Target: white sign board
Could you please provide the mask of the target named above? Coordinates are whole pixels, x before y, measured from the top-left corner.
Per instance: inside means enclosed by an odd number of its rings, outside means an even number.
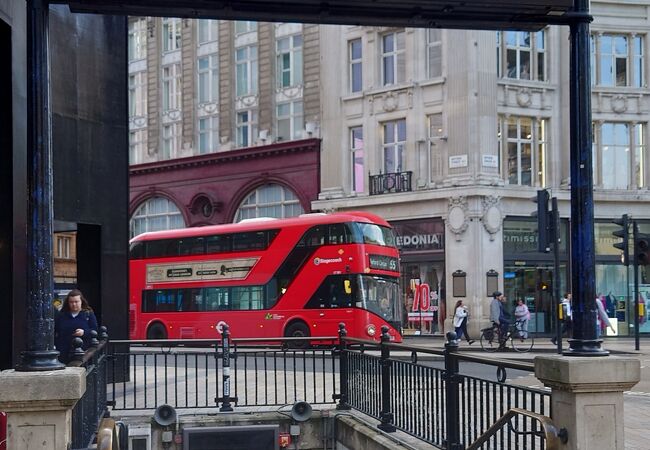
[[[468,165],[468,155],[466,154],[464,155],[460,155],[450,156],[449,159],[449,169],[467,167]]]
[[[498,168],[498,157],[495,155],[484,154],[483,156],[482,154],[482,166],[485,167]]]

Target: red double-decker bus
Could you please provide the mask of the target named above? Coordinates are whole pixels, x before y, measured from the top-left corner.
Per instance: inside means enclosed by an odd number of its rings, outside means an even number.
[[[218,323],[228,323],[233,337],[311,337],[336,336],[339,322],[344,322],[349,336],[379,340],[382,325],[388,325],[391,340],[401,342],[399,287],[399,258],[392,229],[384,219],[364,212],[309,214],[287,219],[250,219],[239,223],[146,233],[131,239],[130,252],[130,339],[210,339],[218,337]]]

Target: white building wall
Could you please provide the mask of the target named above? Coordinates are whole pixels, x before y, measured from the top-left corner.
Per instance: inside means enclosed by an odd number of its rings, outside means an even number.
[[[323,138],[322,187],[320,198],[312,206],[323,211],[361,209],[373,211],[392,221],[440,217],[446,222],[445,253],[445,270],[447,297],[447,331],[455,299],[452,295],[452,273],[459,269],[467,273],[467,303],[471,312],[470,333],[476,334],[489,317],[486,272],[491,269],[499,272],[499,287],[503,290],[504,274],[503,218],[510,217],[529,218],[536,205],[531,200],[539,188],[547,187],[559,200],[561,216],[566,220],[570,217],[569,98],[569,32],[567,27],[551,27],[545,32],[546,81],[509,79],[497,75],[496,32],[489,31],[442,30],[442,76],[428,80],[426,70],[426,30],[406,29],[406,76],[404,82],[393,86],[381,86],[381,34],[392,30],[379,27],[345,27],[321,26],[322,134]],[[592,1],[593,33],[623,33],[644,38],[644,71],[646,82],[640,87],[593,87],[592,106],[594,122],[628,122],[648,126],[650,109],[647,79],[650,73],[649,0],[625,0],[621,1]],[[382,122],[399,118],[406,119],[405,170],[413,172],[411,191],[370,195],[367,179],[365,193],[351,193],[351,163],[348,128],[363,125],[366,174],[377,175],[382,169]],[[508,183],[506,147],[499,149],[497,125],[500,118],[520,117],[547,121],[546,185],[533,181],[529,187]],[[638,219],[650,219],[648,181],[639,189],[595,189],[595,219],[609,220],[628,212]],[[359,37],[363,43],[363,91],[352,94],[348,90],[348,40]],[[428,139],[427,116],[442,112],[442,137]],[[648,156],[642,161],[646,178],[650,175]],[[490,167],[497,156],[500,167]]]

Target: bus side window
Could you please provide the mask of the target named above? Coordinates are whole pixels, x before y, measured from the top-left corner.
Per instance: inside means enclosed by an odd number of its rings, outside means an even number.
[[[328,244],[335,245],[347,243],[346,230],[345,224],[340,223],[338,224],[333,224],[329,225],[328,236]]]
[[[275,303],[278,297],[278,285],[277,280],[274,276],[264,287],[264,308],[271,308]]]
[[[246,233],[238,233],[233,235],[233,251],[239,251],[258,250],[265,249],[267,244],[267,236],[266,232],[250,232]]]
[[[306,303],[305,308],[308,309],[321,309],[330,307],[329,294],[329,284],[327,278],[316,291],[309,301]]]
[[[151,290],[143,291],[143,312],[170,312],[175,311],[175,290],[159,290],[155,291]]]
[[[141,242],[135,242],[130,246],[129,257],[132,259],[137,259],[144,258],[145,254],[144,252],[145,250],[145,246],[144,242],[140,241]]]
[[[325,240],[326,230],[324,226],[317,226],[310,229],[301,240],[299,244],[300,246],[313,247],[317,247],[325,244]]]
[[[193,237],[179,240],[179,255],[190,255],[205,254],[205,238],[201,237]]]
[[[165,255],[166,248],[168,241],[162,240],[158,240],[154,241],[147,241],[145,245],[146,249],[145,253],[147,257],[151,258],[160,257]]]
[[[215,235],[207,237],[207,253],[211,253],[230,252],[232,248],[232,242],[231,235]]]

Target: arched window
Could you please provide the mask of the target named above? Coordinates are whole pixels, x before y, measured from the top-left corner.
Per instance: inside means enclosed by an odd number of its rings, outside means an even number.
[[[245,219],[260,217],[267,217],[282,218],[298,216],[304,212],[296,195],[293,191],[278,184],[268,184],[259,187],[248,195],[240,205],[235,216],[235,223]]]
[[[140,205],[131,218],[130,223],[130,238],[145,232],[182,228],[186,226],[180,211],[173,202],[163,197],[153,197]]]

